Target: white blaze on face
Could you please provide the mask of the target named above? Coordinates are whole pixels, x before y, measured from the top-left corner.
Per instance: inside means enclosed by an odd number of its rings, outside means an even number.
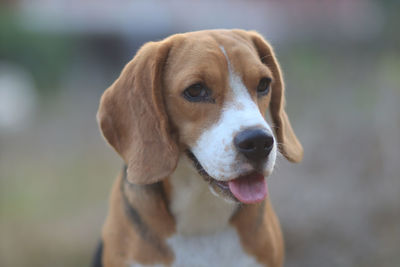
[[[193,153],[208,174],[215,179],[224,181],[236,178],[242,174],[252,171],[252,167],[237,151],[234,144],[234,138],[239,132],[249,128],[259,128],[264,130],[272,136],[272,130],[262,115],[257,105],[252,99],[247,89],[239,76],[234,73],[225,49],[221,48],[228,62],[229,80],[229,84],[232,91],[232,97],[223,106],[220,118],[216,123],[202,133],[194,146],[191,148]],[[264,175],[268,176],[272,171],[275,162],[277,150],[276,145],[274,141],[274,146],[264,167]]]

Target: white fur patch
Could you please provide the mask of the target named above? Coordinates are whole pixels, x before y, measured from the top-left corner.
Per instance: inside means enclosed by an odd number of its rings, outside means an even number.
[[[236,231],[231,227],[227,227],[226,229],[215,234],[210,234],[194,236],[187,236],[179,234],[169,238],[167,242],[174,252],[175,256],[174,261],[171,266],[174,267],[261,267],[262,265],[256,261],[256,259],[246,254],[240,244],[240,241]],[[130,264],[130,267],[134,267],[149,266],[149,265]],[[160,267],[164,265],[157,264],[151,266],[156,267]]]
[[[173,264],[174,267],[209,267],[213,266],[218,267],[226,266],[233,267],[255,267],[262,266],[252,257],[245,253],[240,244],[240,241],[236,231],[231,227],[226,228],[226,229],[215,234],[202,235],[194,237],[190,236],[178,235],[174,236],[168,240],[168,244],[172,247],[175,254],[175,260]]]
[[[272,130],[262,115],[257,105],[252,99],[247,89],[239,76],[234,73],[225,49],[220,47],[225,55],[228,62],[229,78],[229,82],[233,95],[232,99],[224,103],[222,112],[219,121],[201,134],[195,145],[191,148],[193,153],[209,175],[216,179],[225,181],[233,179],[252,170],[250,165],[243,160],[237,159],[239,158],[233,142],[235,136],[238,132],[247,128],[256,127],[263,129],[273,137]],[[274,142],[274,146],[268,158],[268,162],[265,164],[264,175],[267,176],[271,173],[274,166],[277,152],[276,142]]]
[[[237,203],[229,203],[214,195],[210,190],[208,183],[200,176],[190,160],[185,155],[180,157],[177,168],[171,176],[170,180],[172,187],[172,192],[171,196],[170,209],[176,220],[177,232],[184,235],[203,234],[211,234],[224,229],[228,224],[229,220],[237,206]]]

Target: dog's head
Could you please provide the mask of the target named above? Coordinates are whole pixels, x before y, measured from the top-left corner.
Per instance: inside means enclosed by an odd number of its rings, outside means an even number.
[[[191,159],[199,172],[209,184],[213,192],[226,198],[248,203],[258,202],[266,197],[265,177],[272,173],[278,149],[289,161],[299,162],[303,155],[303,150],[293,131],[285,111],[284,86],[279,65],[272,49],[258,33],[238,30],[216,30],[174,35],[162,41],[145,44],[125,67],[120,76],[102,97],[98,114],[98,120],[104,136],[111,145],[123,158],[128,166],[128,179],[133,183],[143,184],[157,182],[169,176],[175,169],[180,156],[184,153]],[[269,125],[265,119],[268,107],[273,125]]]

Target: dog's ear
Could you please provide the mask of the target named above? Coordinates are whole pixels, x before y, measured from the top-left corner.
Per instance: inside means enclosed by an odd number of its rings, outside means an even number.
[[[179,150],[171,131],[163,100],[163,71],[171,46],[171,42],[154,42],[145,44],[137,53],[135,57],[125,66],[120,76],[104,93],[101,99],[97,117],[100,128],[105,138],[108,142],[124,160],[127,165],[127,177],[130,182],[140,184],[146,184],[158,182],[172,173],[176,166],[179,154]]]
[[[285,109],[285,103],[284,84],[282,75],[279,64],[272,48],[257,32],[250,32],[251,39],[256,48],[263,63],[269,67],[273,75],[272,93],[270,107],[271,116],[279,144],[278,146],[282,154],[291,162],[300,162],[303,157],[303,149],[293,130],[286,112]]]

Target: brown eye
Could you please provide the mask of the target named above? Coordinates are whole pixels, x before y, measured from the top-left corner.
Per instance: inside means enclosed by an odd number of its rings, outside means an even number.
[[[258,96],[263,96],[268,94],[269,93],[271,80],[270,78],[266,78],[266,77],[261,79],[257,87],[257,90]]]
[[[214,102],[212,98],[211,97],[211,90],[206,87],[202,84],[201,83],[197,83],[190,86],[184,90],[183,95],[188,101],[195,102]]]

